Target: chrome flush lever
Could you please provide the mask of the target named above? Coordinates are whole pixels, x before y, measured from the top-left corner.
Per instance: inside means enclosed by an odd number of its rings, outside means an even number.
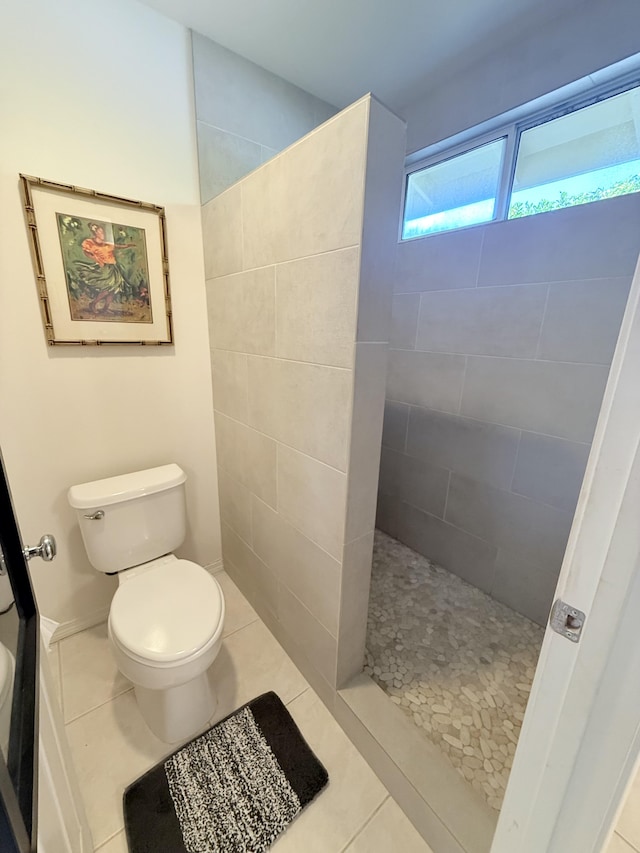
[[[103,510],[98,510],[91,514],[84,514],[83,518],[90,520],[101,520],[105,514]]]
[[[23,554],[26,560],[30,560],[34,557],[39,557],[45,561],[52,561],[56,555],[57,549],[55,538],[51,534],[46,534],[41,537],[38,546],[23,548]]]

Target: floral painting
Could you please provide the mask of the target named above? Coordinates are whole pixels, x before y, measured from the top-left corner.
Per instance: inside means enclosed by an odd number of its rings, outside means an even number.
[[[57,212],[56,217],[61,249],[71,321],[112,321],[122,323],[153,323],[150,293],[150,281],[145,232],[142,228]]]

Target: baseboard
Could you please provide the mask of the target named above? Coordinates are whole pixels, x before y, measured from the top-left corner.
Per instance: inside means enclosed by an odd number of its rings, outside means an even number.
[[[209,573],[214,574],[224,570],[224,567],[222,559],[219,559],[214,562],[208,565],[204,566],[204,567]]]
[[[107,620],[109,613],[109,605],[84,616],[64,622],[59,623],[51,637],[50,643],[55,643],[65,638],[80,632],[86,629],[102,623]]]

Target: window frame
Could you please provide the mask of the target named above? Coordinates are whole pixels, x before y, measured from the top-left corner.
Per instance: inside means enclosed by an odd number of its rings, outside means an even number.
[[[517,111],[518,117],[514,120],[501,122],[497,119],[495,125],[488,131],[477,134],[478,126],[450,138],[462,140],[450,146],[446,145],[447,140],[443,140],[419,152],[408,156],[405,161],[398,238],[398,242],[402,243],[489,224],[493,222],[508,220],[508,216],[516,169],[521,136],[530,129],[586,108],[635,88],[640,88],[640,71],[636,69],[632,72],[595,86],[591,77],[585,78],[585,89],[570,96],[560,97],[563,90],[559,90],[558,97],[555,103],[536,109],[528,105]],[[480,223],[470,224],[410,237],[403,237],[407,191],[410,176],[425,169],[438,165],[482,146],[505,138],[505,144],[501,160],[494,214],[493,218]]]

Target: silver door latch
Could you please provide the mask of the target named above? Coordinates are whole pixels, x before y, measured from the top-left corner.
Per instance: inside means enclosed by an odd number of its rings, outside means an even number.
[[[23,548],[23,553],[24,557],[27,561],[35,557],[39,557],[45,561],[49,561],[53,560],[57,552],[57,548],[55,538],[49,534],[42,536],[38,545],[29,547],[29,546]]]
[[[554,604],[552,608],[549,622],[552,629],[556,632],[564,636],[572,642],[578,643],[580,639],[582,629],[586,619],[585,613],[558,599]]]

